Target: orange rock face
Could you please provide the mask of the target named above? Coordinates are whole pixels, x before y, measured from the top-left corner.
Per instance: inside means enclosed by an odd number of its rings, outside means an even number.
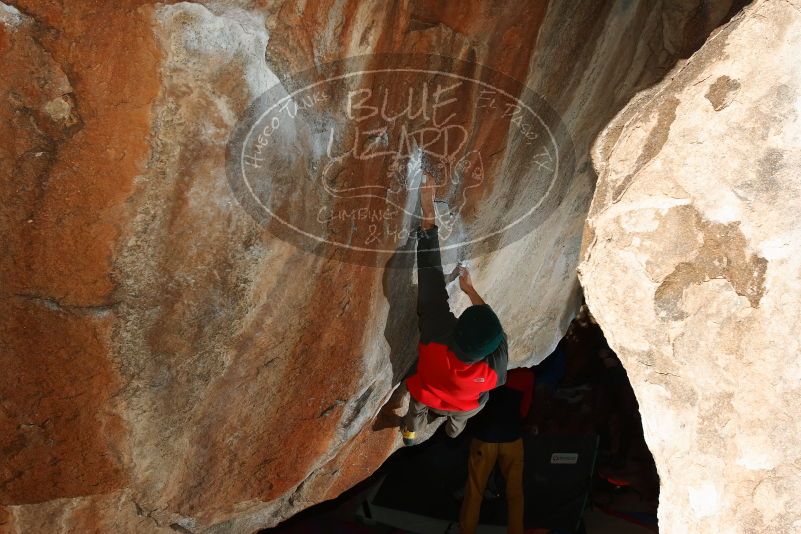
[[[120,408],[113,396],[122,385],[111,356],[111,332],[115,322],[111,254],[119,234],[118,209],[129,193],[132,179],[147,157],[150,103],[157,93],[156,69],[158,54],[153,37],[140,20],[147,20],[147,10],[128,15],[122,6],[106,15],[104,25],[95,24],[100,15],[79,4],[63,8],[33,2],[29,17],[6,7],[0,49],[3,58],[2,95],[2,211],[4,252],[0,261],[3,355],[0,365],[3,417],[0,421],[3,456],[1,497],[3,504],[24,504],[111,491],[128,483],[125,468],[129,447]],[[149,69],[153,83],[128,84],[133,72],[145,75]],[[114,66],[103,59],[122,56],[127,60]]]
[[[371,261],[356,261],[340,248],[305,248],[282,236],[275,221],[253,219],[225,176],[228,139],[252,102],[280,80],[291,86],[294,74],[357,55],[373,70],[386,65],[383,53],[445,56],[498,71],[499,77],[539,95],[560,118],[575,164],[531,231],[507,240],[498,236],[476,257],[474,280],[498,310],[511,337],[513,363],[533,363],[545,357],[562,335],[579,301],[575,271],[582,228],[595,182],[587,154],[595,135],[636,90],[657,80],[681,52],[662,35],[704,35],[727,11],[693,15],[691,26],[682,11],[656,10],[641,5],[613,8],[594,1],[435,2],[253,2],[246,5],[22,0],[0,7],[0,232],[0,349],[0,532],[251,532],[274,524],[305,507],[336,496],[374,471],[398,444],[395,415],[404,405],[396,389],[416,357],[415,287],[412,269],[395,254],[367,253]],[[473,148],[484,152],[487,182],[464,196],[463,230],[468,235],[539,199],[528,183],[535,166],[519,156],[514,117],[485,121],[477,110],[478,93],[466,91],[455,110]],[[318,212],[319,191],[303,180],[315,173],[313,157],[302,154],[289,161],[291,190],[282,192],[279,213]],[[376,93],[407,78],[365,78]],[[294,145],[315,149],[312,120]],[[386,170],[384,160],[352,174],[361,187],[372,170]],[[348,232],[349,223],[331,222],[325,232]],[[624,37],[604,39],[607,23]],[[401,106],[405,93],[395,92],[391,104]],[[454,294],[456,309],[467,304]]]

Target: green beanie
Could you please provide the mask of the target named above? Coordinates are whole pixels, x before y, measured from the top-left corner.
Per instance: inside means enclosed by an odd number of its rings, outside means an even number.
[[[480,360],[495,351],[503,340],[503,331],[500,321],[488,304],[469,306],[458,319],[454,334],[454,340],[459,349],[467,355]]]

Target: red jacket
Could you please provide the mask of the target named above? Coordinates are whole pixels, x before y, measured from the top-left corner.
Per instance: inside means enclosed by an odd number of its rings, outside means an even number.
[[[447,344],[435,342],[419,344],[419,359],[416,373],[407,379],[407,388],[412,396],[420,402],[435,409],[449,411],[469,411],[486,402],[486,393],[503,384],[506,362],[505,340],[502,344],[504,357],[499,357],[498,351],[486,359],[470,364],[459,359],[456,354]]]
[[[461,352],[453,341],[453,333],[457,320],[449,308],[447,291],[442,270],[436,227],[419,236],[417,247],[418,275],[418,311],[420,332],[419,355],[416,373],[407,379],[407,389],[416,400],[432,408],[447,411],[470,411],[486,403],[488,391],[505,384],[508,353],[506,336],[493,353],[483,358],[476,358]]]

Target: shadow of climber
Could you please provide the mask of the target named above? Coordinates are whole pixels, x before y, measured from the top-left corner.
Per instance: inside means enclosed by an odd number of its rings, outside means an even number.
[[[389,305],[384,335],[390,350],[389,357],[392,370],[392,386],[398,386],[412,370],[417,357],[417,337],[409,334],[416,331],[417,325],[416,306],[417,290],[413,282],[413,277],[415,262],[415,239],[409,239],[405,244],[398,248],[385,265],[382,280],[382,291]],[[406,387],[397,387],[387,403],[380,411],[373,425],[374,431],[397,427],[400,421],[395,411],[400,408],[406,393]]]

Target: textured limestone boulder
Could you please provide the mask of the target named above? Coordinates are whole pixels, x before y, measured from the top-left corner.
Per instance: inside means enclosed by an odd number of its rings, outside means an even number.
[[[799,104],[801,89],[801,7],[797,2],[759,1],[710,38],[697,53],[670,73],[664,82],[639,95],[615,119],[598,139],[592,158],[600,177],[587,228],[587,241],[580,272],[589,305],[627,369],[640,404],[647,443],[655,458],[661,478],[659,517],[661,532],[798,532],[801,527],[801,426],[801,362],[798,339],[801,292],[801,256],[799,252],[801,189],[801,120]]]
[[[583,226],[596,180],[588,149],[598,133],[637,91],[654,84],[680,57],[688,55],[733,8],[732,2],[640,2],[554,1],[478,2],[265,2],[149,3],[22,0],[0,5],[0,243],[0,531],[19,533],[88,532],[254,532],[317,502],[334,497],[374,471],[398,444],[394,413],[403,408],[392,395],[415,356],[414,276],[408,267],[347,261],[335,254],[310,253],[250,216],[232,189],[226,173],[226,147],[232,132],[252,101],[272,86],[330,61],[379,53],[435,54],[484,65],[524,85],[550,103],[572,141],[574,171],[561,175],[560,192],[530,231],[473,258],[476,284],[498,310],[511,337],[511,360],[516,364],[540,361],[556,344],[577,307],[580,292],[575,274]],[[516,157],[511,135],[474,119],[462,123],[478,138],[497,144],[488,167],[497,184],[470,198],[465,225],[495,224],[508,210],[536,196],[524,161]],[[686,312],[670,303],[684,275],[680,273],[662,301],[671,318]],[[752,300],[761,279],[738,274],[738,287]],[[710,93],[723,107],[735,76]],[[739,267],[761,260],[746,250],[732,261]],[[718,242],[740,233],[726,225]],[[455,295],[456,310],[467,304]],[[312,201],[296,194],[293,203]]]

